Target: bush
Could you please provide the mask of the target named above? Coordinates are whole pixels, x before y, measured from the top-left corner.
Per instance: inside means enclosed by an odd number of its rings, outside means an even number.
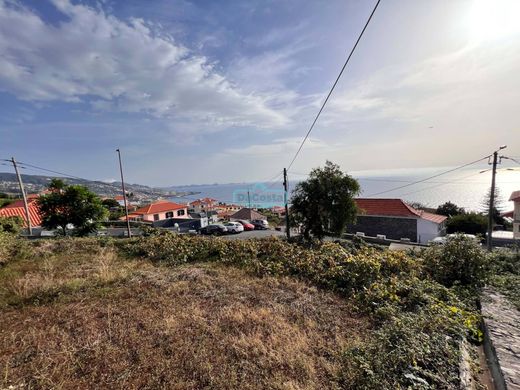
[[[459,382],[458,364],[459,360],[458,346],[462,335],[465,331],[461,315],[456,308],[451,308],[441,305],[429,305],[416,312],[397,312],[380,328],[375,331],[371,339],[361,347],[347,350],[344,355],[344,375],[343,380],[345,387],[349,386],[357,389],[437,389],[458,388]]]
[[[0,217],[0,232],[4,232],[14,234],[19,234],[21,230],[24,223],[24,222],[21,217],[16,216],[14,217]]]
[[[481,214],[475,213],[468,213],[454,216],[448,219],[447,224],[447,233],[462,233],[478,235],[485,235],[487,228],[487,218]]]
[[[424,264],[426,272],[435,280],[444,285],[450,287],[456,284],[468,286],[482,286],[489,274],[488,263],[489,265],[488,256],[474,239],[461,235],[457,235],[448,239],[445,244],[428,248],[424,253]]]

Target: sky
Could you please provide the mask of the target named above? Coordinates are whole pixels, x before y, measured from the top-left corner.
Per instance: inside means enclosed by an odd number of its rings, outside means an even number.
[[[203,1],[173,0],[36,0],[32,1],[0,0],[0,159],[14,156],[20,161],[90,179],[118,180],[117,147],[122,151],[126,181],[156,186],[214,183],[267,181],[278,174],[291,160],[376,2],[367,0],[298,1],[294,0]],[[347,172],[383,176],[385,172],[432,171],[466,163],[487,155],[504,143],[510,156],[520,157],[519,98],[520,94],[520,2],[516,0],[383,0],[323,113],[292,169],[303,174],[331,159]]]

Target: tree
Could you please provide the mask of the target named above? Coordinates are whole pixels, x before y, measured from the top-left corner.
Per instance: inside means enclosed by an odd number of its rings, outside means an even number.
[[[452,217],[457,215],[464,214],[465,212],[464,208],[460,207],[453,203],[449,201],[448,201],[438,207],[436,211],[437,214],[443,215],[448,217]]]
[[[505,219],[501,215],[502,210],[500,206],[502,202],[502,197],[498,187],[495,187],[494,201],[493,206],[492,213],[493,219],[493,223],[499,225],[505,225]],[[483,213],[487,216],[489,215],[490,197],[491,193],[491,188],[489,188],[481,204],[481,209]]]
[[[53,179],[48,188],[50,193],[40,196],[36,202],[42,215],[42,226],[49,229],[54,229],[59,228],[64,236],[68,234],[68,224],[74,225],[74,234],[82,236],[96,230],[101,220],[107,215],[107,210],[103,206],[99,197],[84,186],[78,185],[66,185],[61,179]]]
[[[119,208],[121,207],[118,201],[114,199],[110,198],[109,198],[102,200],[102,205],[108,209],[113,208]]]
[[[485,216],[481,214],[477,213],[468,213],[454,216],[448,219],[447,224],[447,233],[455,233],[478,234],[485,235],[487,227],[487,220]]]
[[[304,238],[308,240],[312,237],[321,239],[329,232],[340,237],[347,225],[355,222],[358,209],[353,199],[360,191],[359,183],[355,179],[341,171],[339,166],[327,161],[324,168],[316,168],[312,170],[307,180],[298,183],[293,193],[291,201],[291,218],[294,224],[302,228]]]

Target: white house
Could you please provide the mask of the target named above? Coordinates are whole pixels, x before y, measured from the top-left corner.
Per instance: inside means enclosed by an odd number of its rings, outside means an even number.
[[[513,221],[513,238],[516,239],[520,239],[520,190],[513,192],[508,200],[514,202]]]

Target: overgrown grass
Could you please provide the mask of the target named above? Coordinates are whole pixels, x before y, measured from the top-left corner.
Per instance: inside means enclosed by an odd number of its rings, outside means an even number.
[[[491,265],[492,271],[491,273],[490,284],[503,294],[520,310],[520,253],[519,248],[513,248],[512,250],[508,249],[500,249],[493,252],[491,260]]]
[[[379,388],[456,388],[460,340],[465,337],[477,341],[481,336],[478,329],[479,318],[470,300],[460,299],[461,284],[448,288],[435,281],[429,262],[420,257],[358,245],[342,246],[333,242],[308,248],[277,239],[237,241],[167,234],[159,236],[120,241],[88,239],[61,239],[22,244],[11,242],[10,257],[0,269],[0,309],[4,320],[0,326],[0,366],[5,368],[2,386],[22,383],[30,387],[84,387],[253,388]],[[451,260],[443,262],[444,254],[436,252],[435,262],[448,266]]]

